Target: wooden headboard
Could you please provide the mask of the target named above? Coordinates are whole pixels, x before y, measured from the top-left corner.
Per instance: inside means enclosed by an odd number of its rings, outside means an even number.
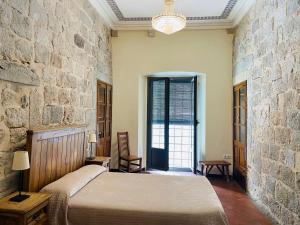
[[[85,161],[85,155],[87,144],[87,137],[86,126],[76,126],[72,127],[56,128],[47,129],[31,130],[27,131],[27,139],[26,148],[29,154],[30,160],[30,168],[26,175],[25,184],[25,188],[27,191],[36,192],[38,191],[48,184],[60,178],[66,174],[75,170],[83,166]]]

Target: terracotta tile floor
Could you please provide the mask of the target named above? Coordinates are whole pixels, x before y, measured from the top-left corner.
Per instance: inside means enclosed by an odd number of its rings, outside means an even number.
[[[227,182],[221,178],[209,178],[209,179],[215,190],[222,204],[229,221],[230,225],[272,225],[268,218],[261,213],[256,207],[251,200],[239,185],[235,181]],[[170,175],[195,176],[195,174],[188,172],[174,172],[170,171],[166,172],[162,171],[148,171],[153,174]]]
[[[247,195],[239,185],[233,181],[229,182],[219,178],[211,178],[209,179],[213,186],[222,204],[229,221],[230,225],[272,225],[268,218],[261,213],[256,207]]]

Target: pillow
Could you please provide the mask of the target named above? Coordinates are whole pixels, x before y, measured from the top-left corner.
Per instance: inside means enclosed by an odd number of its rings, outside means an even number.
[[[44,187],[41,191],[44,192],[61,192],[65,194],[69,197],[71,197],[97,176],[102,173],[108,170],[106,169],[108,168],[98,165],[89,165],[81,168],[73,172],[67,174],[61,178],[56,181],[51,183]]]

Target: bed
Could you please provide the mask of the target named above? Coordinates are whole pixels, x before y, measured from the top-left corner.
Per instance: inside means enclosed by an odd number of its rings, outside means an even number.
[[[27,186],[29,191],[36,191],[49,192],[53,194],[49,205],[50,225],[94,225],[98,224],[109,225],[223,225],[228,224],[223,208],[215,192],[207,179],[201,176],[193,177],[169,176],[144,174],[108,173],[105,168],[97,165],[84,166],[86,143],[86,132],[83,126],[59,129],[28,131],[27,146],[31,160],[31,168],[27,176]]]

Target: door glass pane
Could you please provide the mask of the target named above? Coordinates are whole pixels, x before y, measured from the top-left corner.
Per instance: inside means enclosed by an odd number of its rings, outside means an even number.
[[[194,86],[193,79],[184,79],[176,78],[170,80],[170,90],[169,113],[169,167],[184,168],[192,168],[192,159],[194,144]]]
[[[241,125],[245,125],[246,123],[246,89],[244,88],[242,89],[240,89],[240,107],[239,111],[240,117],[240,123]]]
[[[163,149],[165,148],[165,100],[165,80],[160,80],[156,81],[153,81],[153,88],[152,97],[153,101],[152,110],[152,148],[156,148]]]
[[[246,144],[246,126],[245,125],[241,125],[240,128],[240,142],[244,144]]]
[[[242,88],[239,90],[240,96],[240,106],[244,107],[245,109],[246,105],[246,88]]]
[[[246,109],[244,107],[240,107],[239,109],[240,111],[239,116],[240,114],[240,123],[241,125],[245,125],[246,123]]]

